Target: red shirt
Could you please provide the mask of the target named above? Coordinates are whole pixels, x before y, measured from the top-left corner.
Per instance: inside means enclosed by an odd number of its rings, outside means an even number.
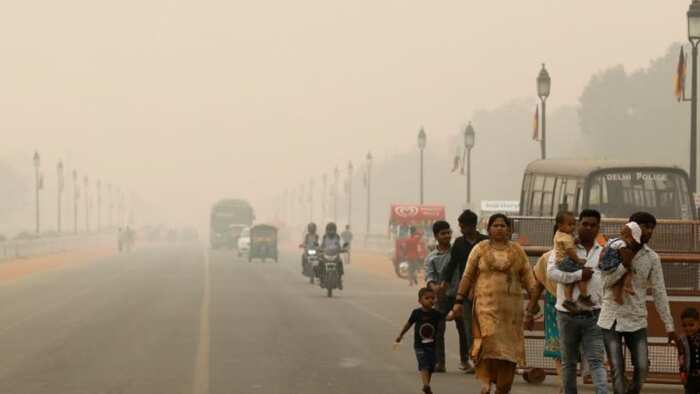
[[[410,261],[416,261],[420,259],[420,251],[422,244],[422,238],[418,235],[414,235],[405,240],[404,246],[405,254],[406,259]]]

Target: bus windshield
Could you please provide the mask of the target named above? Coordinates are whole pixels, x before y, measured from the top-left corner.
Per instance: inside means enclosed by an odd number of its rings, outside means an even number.
[[[588,207],[598,210],[608,217],[627,217],[635,211],[648,211],[660,219],[680,219],[689,220],[693,218],[690,197],[685,178],[678,173],[671,171],[648,169],[639,170],[629,169],[622,170],[616,169],[593,173],[589,179],[588,196]]]

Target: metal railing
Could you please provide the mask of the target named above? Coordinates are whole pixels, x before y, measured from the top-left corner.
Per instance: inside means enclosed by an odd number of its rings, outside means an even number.
[[[700,253],[700,221],[658,220],[650,246],[656,251],[662,253]],[[550,247],[552,244],[555,221],[553,217],[530,217],[512,216],[514,237],[522,244],[526,246],[533,246]],[[620,231],[621,226],[627,221],[623,219],[602,219],[600,233],[610,236],[616,236]]]

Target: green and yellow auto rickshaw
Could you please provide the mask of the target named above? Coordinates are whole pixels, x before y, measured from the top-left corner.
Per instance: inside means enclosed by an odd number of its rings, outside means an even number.
[[[274,226],[263,224],[259,224],[250,228],[250,249],[248,259],[250,263],[255,258],[261,259],[264,263],[266,259],[270,258],[277,262],[278,260],[278,252],[277,237],[278,229]]]

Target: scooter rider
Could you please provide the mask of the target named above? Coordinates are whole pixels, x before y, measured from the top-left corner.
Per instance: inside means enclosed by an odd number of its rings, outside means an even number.
[[[337,225],[333,222],[331,222],[326,225],[326,230],[323,236],[320,248],[322,250],[337,250],[338,252],[342,251],[344,246],[343,242],[337,232]],[[344,269],[343,264],[341,259],[338,265],[339,287],[342,291],[342,278],[344,274]]]
[[[317,233],[317,227],[315,223],[312,222],[307,225],[307,233],[305,234],[303,242],[300,246],[304,248],[304,252],[302,256],[302,273],[306,262],[307,255],[307,251],[313,248],[317,248],[319,244],[319,237]]]

